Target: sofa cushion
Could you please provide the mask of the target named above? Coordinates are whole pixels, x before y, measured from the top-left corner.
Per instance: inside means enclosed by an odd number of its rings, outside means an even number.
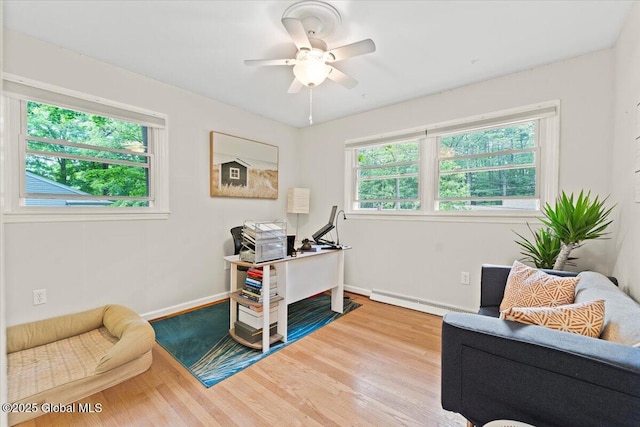
[[[592,301],[553,307],[513,307],[501,312],[500,317],[501,319],[543,326],[553,329],[588,336],[594,338],[598,338],[601,333],[604,321],[605,311],[605,306],[603,300]]]
[[[538,269],[529,267],[517,261],[515,261],[508,276],[503,299],[500,305],[500,311],[508,309],[512,307],[549,307],[570,304],[574,302],[574,297],[576,285],[580,281],[579,277],[561,277],[548,274]]]
[[[606,277],[595,272],[582,272],[578,275],[580,281],[576,289],[575,302],[582,302],[602,298],[605,302],[605,312],[604,327],[600,338],[611,341],[633,346],[639,346],[640,340],[640,305],[617,287]]]

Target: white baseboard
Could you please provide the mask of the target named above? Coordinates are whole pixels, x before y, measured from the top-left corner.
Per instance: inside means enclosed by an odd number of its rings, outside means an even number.
[[[449,312],[464,312],[477,313],[474,310],[448,305],[408,296],[375,289],[371,290],[363,288],[348,285],[344,285],[344,291],[366,296],[372,300],[428,313],[442,316]],[[224,292],[219,294],[213,295],[145,313],[140,316],[147,320],[152,320],[197,307],[229,298],[229,292]]]
[[[393,293],[386,291],[373,289],[370,293],[370,299],[376,301],[398,306],[440,316],[443,316],[450,312],[461,312],[476,313],[477,311],[461,307],[453,306],[440,303],[419,298]]]
[[[344,287],[344,291],[353,293],[369,297],[371,294],[371,290],[347,285],[345,283]]]
[[[229,292],[225,292],[194,300],[168,307],[141,314],[141,317],[147,320],[152,320],[190,309],[229,298]],[[371,291],[367,289],[344,285],[344,290],[350,292],[370,297]]]
[[[229,298],[229,292],[224,292],[222,293],[190,301],[161,309],[141,314],[141,317],[147,320],[151,320],[166,316],[183,311]]]

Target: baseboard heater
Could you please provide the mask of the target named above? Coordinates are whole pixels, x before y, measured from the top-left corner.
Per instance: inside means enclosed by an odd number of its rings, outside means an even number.
[[[442,316],[449,312],[456,312],[475,313],[475,311],[459,307],[447,305],[419,298],[398,294],[381,290],[373,289],[370,295],[370,300],[386,303],[427,313]]]

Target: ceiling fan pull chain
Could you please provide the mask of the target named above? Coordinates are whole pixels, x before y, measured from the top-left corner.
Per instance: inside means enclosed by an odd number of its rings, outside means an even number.
[[[312,89],[310,86],[309,91],[309,101],[310,105],[309,110],[309,124],[311,125],[313,124],[312,111]]]

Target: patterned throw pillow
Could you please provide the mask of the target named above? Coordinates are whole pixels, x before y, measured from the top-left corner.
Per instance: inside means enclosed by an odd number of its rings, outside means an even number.
[[[514,307],[501,312],[500,317],[502,319],[528,324],[540,325],[553,329],[587,336],[597,338],[600,336],[604,322],[604,313],[605,311],[604,300],[593,301],[554,307]]]
[[[550,307],[574,303],[576,285],[581,280],[577,277],[561,277],[549,274],[537,269],[529,267],[515,260],[508,277],[503,299],[500,305],[500,311],[513,307]]]

